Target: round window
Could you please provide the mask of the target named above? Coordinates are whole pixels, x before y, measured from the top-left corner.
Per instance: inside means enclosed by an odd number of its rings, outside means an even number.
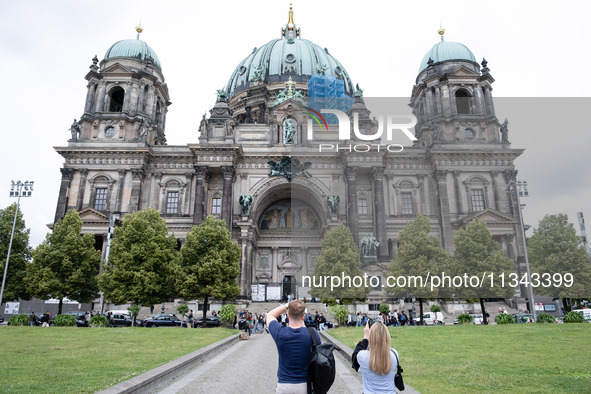
[[[246,67],[242,66],[241,66],[239,70],[240,75],[244,74],[246,71]]]
[[[470,129],[465,129],[464,132],[465,136],[470,139],[474,137],[474,132]]]
[[[110,137],[114,135],[115,133],[115,128],[111,126],[107,127],[104,132],[106,137]]]
[[[294,54],[288,54],[286,57],[286,61],[289,63],[291,63],[295,62],[296,58]]]
[[[338,65],[335,69],[335,73],[338,75],[341,75],[342,74],[342,70]]]

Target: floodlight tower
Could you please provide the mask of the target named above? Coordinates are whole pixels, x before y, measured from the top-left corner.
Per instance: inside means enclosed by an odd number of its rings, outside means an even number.
[[[33,189],[34,181],[27,181],[21,182],[20,180],[16,181],[12,180],[11,190],[10,193],[10,197],[17,197],[17,205],[15,211],[12,227],[11,235],[9,243],[1,288],[0,293],[0,306],[2,303],[3,295],[7,274],[10,255],[14,234],[17,216],[19,210],[21,197],[31,197]]]

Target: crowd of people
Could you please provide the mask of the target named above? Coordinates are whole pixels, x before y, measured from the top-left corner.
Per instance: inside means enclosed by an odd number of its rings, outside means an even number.
[[[365,326],[369,320],[376,320],[381,322],[386,326],[396,326],[415,325],[414,320],[410,318],[405,310],[398,311],[397,309],[392,312],[379,314],[377,318],[373,319],[369,318],[366,313],[357,312],[357,314],[353,315],[349,314],[347,324],[347,326],[351,327],[355,326],[359,327],[361,326]]]

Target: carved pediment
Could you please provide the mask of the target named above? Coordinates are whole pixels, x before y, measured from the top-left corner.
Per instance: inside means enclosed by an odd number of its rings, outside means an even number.
[[[101,71],[101,74],[113,74],[126,75],[130,75],[130,76],[134,74],[134,72],[128,68],[124,66],[119,63],[115,63]]]
[[[481,75],[480,74],[463,65],[460,65],[460,66],[448,73],[448,77],[478,77]]]
[[[490,208],[486,209],[478,212],[472,213],[462,218],[457,222],[455,224],[456,229],[462,228],[468,225],[471,221],[476,219],[480,220],[484,220],[488,228],[489,227],[512,226],[518,222],[512,216],[505,214]]]
[[[273,277],[272,276],[270,273],[266,272],[261,272],[263,273],[258,273],[256,274],[256,278],[260,280],[269,280]]]
[[[82,209],[79,213],[80,218],[83,223],[106,223],[108,226],[109,220],[109,216],[101,212],[90,207]]]

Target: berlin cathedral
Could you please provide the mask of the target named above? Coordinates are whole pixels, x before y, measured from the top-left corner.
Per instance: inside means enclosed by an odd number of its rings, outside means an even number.
[[[181,246],[187,233],[209,215],[225,220],[234,240],[242,247],[240,278],[241,296],[254,301],[278,300],[284,293],[303,298],[309,296],[301,277],[314,274],[314,263],[321,250],[321,242],[328,229],[345,224],[362,250],[362,270],[369,275],[384,276],[390,261],[396,257],[399,233],[420,213],[431,220],[431,232],[449,253],[453,253],[453,234],[473,219],[483,219],[507,257],[513,259],[515,272],[525,273],[522,227],[517,199],[505,191],[518,175],[514,163],[524,150],[511,148],[507,126],[496,117],[492,95],[493,78],[484,58],[479,64],[471,50],[461,43],[446,41],[443,32],[421,61],[415,82],[409,81],[410,99],[405,100],[407,115],[415,121],[412,141],[398,130],[405,143],[392,150],[382,135],[381,144],[369,145],[370,134],[388,128],[378,122],[358,85],[353,83],[344,66],[321,46],[301,36],[291,8],[282,32],[241,59],[227,81],[222,75],[216,102],[200,122],[198,140],[182,145],[167,145],[166,118],[171,98],[157,53],[140,38],[140,26],[136,39],[120,40],[107,49],[102,59],[94,58],[85,77],[88,89],[82,115],[71,125],[71,137],[65,145],[54,148],[64,159],[55,219],[56,223],[68,210],[77,209],[83,223],[82,232],[95,234],[97,245],[105,253],[111,215],[122,221],[124,214],[153,207],[158,210]],[[339,138],[342,121],[337,112],[351,117],[350,128],[358,138]],[[368,295],[368,302],[379,300],[387,295],[377,287]]]

